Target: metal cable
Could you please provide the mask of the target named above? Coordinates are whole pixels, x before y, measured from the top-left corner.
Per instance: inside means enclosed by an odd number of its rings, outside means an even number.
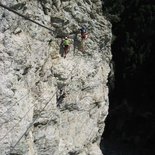
[[[48,104],[49,102],[50,104],[50,102],[55,95],[55,92],[52,97],[50,99],[45,105],[42,109],[41,111],[35,119],[31,122],[29,126],[26,130],[18,140],[15,144],[10,151],[10,153],[14,150],[16,146],[24,136],[33,125],[36,120],[38,119],[41,114],[41,112],[45,109]],[[56,90],[56,92],[57,92],[57,91]]]
[[[34,123],[39,117],[41,113],[46,107],[48,104],[56,94],[58,90],[58,88],[51,98],[45,105],[42,109],[41,111],[35,119],[31,122],[29,126],[19,139],[15,144],[10,151],[10,153],[14,150],[17,145],[24,136],[25,134],[26,136],[26,134],[31,127],[32,127]],[[78,64],[77,62],[76,64],[71,71],[67,79],[69,79],[69,78],[72,73],[76,68]],[[61,89],[66,86],[61,86],[60,89]],[[46,125],[48,124],[50,120],[49,120],[47,124]],[[71,83],[70,81],[69,85]]]
[[[50,28],[46,27],[46,26],[39,23],[23,15],[8,7],[4,5],[0,2],[0,6],[3,7],[3,8],[8,10],[24,18],[25,19],[30,21],[38,25],[51,31],[54,31]],[[21,97],[21,99],[20,99],[14,103],[11,107],[1,114],[0,117],[1,117],[6,113],[10,111],[14,106],[14,105],[26,97],[29,93],[29,91],[27,94]]]
[[[27,96],[29,96],[27,95],[31,92],[29,92],[25,95],[24,95],[17,101],[10,107],[4,112],[0,115],[1,118],[5,113],[6,113],[10,111],[15,105],[15,104],[20,102],[22,100]],[[3,101],[3,103],[4,103],[4,102]],[[2,104],[2,103],[1,102],[1,104]]]
[[[47,106],[50,102],[57,92],[59,90],[56,90],[56,91],[53,95],[45,105],[42,109],[41,111],[35,119],[31,122],[29,126],[24,133],[19,139],[16,143],[12,148],[10,151],[11,152],[13,151],[16,146],[27,132],[33,125],[36,120],[38,119],[41,114],[41,113]],[[28,20],[48,30],[53,31],[52,29],[46,26],[35,21],[31,19],[26,16],[23,15],[8,7],[0,3],[0,6],[7,10],[12,12],[18,15],[19,16],[20,16],[26,20]],[[1,141],[17,126],[27,115],[31,109],[35,104],[33,104],[25,114],[20,120],[21,121],[19,121],[5,134],[0,140]],[[75,70],[76,67],[73,67],[73,69],[70,73],[68,78],[69,80],[70,74],[72,74],[73,70]],[[61,90],[64,86],[61,86],[63,87],[60,87]],[[10,107],[9,109],[11,109]]]
[[[27,115],[32,108],[35,104],[33,104],[24,115],[11,129],[0,139],[0,143],[13,129],[27,116]],[[34,103],[35,103],[35,102],[34,101]]]
[[[47,123],[44,127],[46,127],[49,123],[50,122],[53,115],[51,115]],[[78,62],[75,66],[75,68],[73,68],[73,70],[71,72],[71,74],[74,69],[75,71],[76,66],[77,68]],[[59,101],[56,102],[56,103],[57,104]],[[69,85],[71,82],[68,84]],[[70,80],[71,80],[71,79],[70,78]],[[71,88],[70,89],[71,91]]]
[[[54,31],[52,29],[44,25],[33,20],[26,16],[21,14],[14,10],[4,5],[0,2],[0,7],[1,7],[8,10],[9,11],[14,13],[18,15],[19,16],[20,16],[26,20],[28,20],[46,29],[50,31]]]

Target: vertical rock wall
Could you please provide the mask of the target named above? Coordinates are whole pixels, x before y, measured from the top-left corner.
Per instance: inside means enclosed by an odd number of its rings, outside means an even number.
[[[17,1],[13,0],[1,0],[1,3],[38,22],[51,28],[52,31],[47,30],[0,7],[0,132],[0,154],[4,155],[8,154],[31,155],[102,155],[99,146],[101,136],[104,130],[104,121],[108,113],[108,93],[107,80],[110,69],[109,65],[111,58],[111,53],[110,49],[111,41],[111,24],[103,17],[101,9],[102,5],[100,0],[67,0],[36,0],[32,1],[20,0]],[[89,32],[89,38],[84,42],[85,48],[84,54],[81,52],[80,48],[81,41],[80,34],[76,33],[82,24],[87,25]],[[61,46],[62,38],[65,34],[69,34],[72,41],[70,51],[65,59],[61,55],[63,50]]]

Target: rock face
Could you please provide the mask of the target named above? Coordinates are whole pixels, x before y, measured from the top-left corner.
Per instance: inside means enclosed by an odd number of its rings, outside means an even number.
[[[8,154],[13,155],[88,155],[102,155],[99,146],[101,136],[104,130],[104,121],[108,113],[108,93],[107,80],[110,70],[111,50],[110,52],[111,38],[111,24],[103,17],[101,9],[102,5],[100,0],[77,0],[68,1],[52,0],[54,1],[46,0],[31,1],[21,0],[16,1],[10,0],[1,0],[1,3],[38,22],[51,28],[51,31],[48,30],[20,17],[15,14],[0,7],[0,100],[0,154],[4,155]],[[62,37],[69,34],[72,44],[70,50],[65,59],[61,57],[62,53]],[[81,51],[81,40],[80,33],[76,33],[82,24],[85,24],[88,28],[89,35],[88,39],[84,41],[84,52]]]

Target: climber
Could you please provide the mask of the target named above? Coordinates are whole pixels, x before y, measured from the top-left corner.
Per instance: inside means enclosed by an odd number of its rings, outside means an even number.
[[[82,41],[88,38],[88,34],[87,27],[84,25],[83,25],[80,30],[81,34],[81,37]]]
[[[69,51],[71,42],[69,38],[69,37],[66,36],[63,40],[63,44],[64,52],[64,58],[66,58],[66,56]]]
[[[64,87],[64,89],[60,89],[59,93],[57,97],[57,107],[60,108],[60,106],[62,103],[64,99],[67,95],[65,89]]]
[[[81,41],[80,45],[80,49],[84,54],[85,48],[85,41],[88,37],[88,31],[86,25],[83,25],[80,30],[81,34]]]
[[[61,103],[62,105],[63,100],[66,96],[65,92],[64,94],[61,95],[57,100],[57,107],[61,108],[60,107]]]

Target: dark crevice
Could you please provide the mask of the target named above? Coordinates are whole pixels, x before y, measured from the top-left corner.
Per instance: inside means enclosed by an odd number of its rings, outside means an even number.
[[[103,7],[104,13],[107,17],[113,24],[112,32],[115,39],[112,44],[112,50],[114,66],[115,77],[110,77],[109,84],[110,91],[109,95],[110,105],[109,114],[106,120],[106,124],[105,131],[102,138],[101,147],[104,155],[155,155],[155,105],[155,90],[154,92],[155,84],[155,77],[154,73],[155,69],[155,58],[153,48],[155,37],[155,32],[153,24],[154,20],[155,5],[149,0],[120,0],[116,1],[112,0],[104,0]]]

